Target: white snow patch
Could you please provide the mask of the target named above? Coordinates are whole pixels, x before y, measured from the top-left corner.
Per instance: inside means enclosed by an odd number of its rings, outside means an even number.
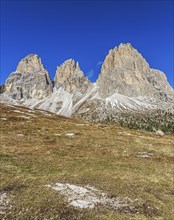
[[[128,206],[127,201],[129,200],[130,202],[130,199],[126,197],[127,198],[114,197],[116,198],[109,198],[106,194],[99,190],[94,188],[94,187],[87,186],[83,187],[67,183],[68,184],[57,183],[52,185],[46,185],[49,187],[55,190],[60,192],[61,194],[65,196],[65,197],[68,201],[70,205],[83,209],[84,208],[88,208],[92,209],[93,208],[97,205],[102,205],[109,208],[117,209],[119,208]]]

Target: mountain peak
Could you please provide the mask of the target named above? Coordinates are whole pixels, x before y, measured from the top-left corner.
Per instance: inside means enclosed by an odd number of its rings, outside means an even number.
[[[44,68],[38,55],[34,54],[30,54],[20,61],[17,68],[17,71],[11,73],[6,82],[5,86],[1,88],[1,93],[0,97],[8,103],[14,102],[18,104],[22,104],[39,108],[47,110],[68,116],[79,116],[87,120],[104,121],[109,115],[116,117],[118,112],[140,111],[141,112],[159,108],[173,110],[173,99],[174,91],[168,83],[166,77],[161,71],[151,69],[146,61],[143,57],[129,42],[125,44],[122,44],[110,50],[104,61],[96,84],[92,84],[85,76],[81,69],[79,63],[72,59],[67,60],[57,68],[53,85],[48,73]]]
[[[80,67],[79,63],[74,61],[73,59],[67,59],[63,64],[58,67],[57,68],[54,80],[55,87],[57,88],[62,87],[68,92],[73,92],[81,88],[82,86],[82,91],[84,86],[84,88],[87,88],[90,83],[90,82],[85,76]]]
[[[43,64],[42,64],[41,60],[37,54],[30,54],[28,55],[20,61],[17,67],[16,72],[27,73],[32,73],[39,72],[44,70]]]
[[[131,43],[127,42],[128,43],[122,43],[117,47],[119,48],[123,47],[126,48],[130,48],[134,49],[134,48]]]
[[[156,93],[149,83],[147,79],[148,73],[150,73],[150,69],[149,65],[139,52],[134,48],[132,46],[129,42],[125,44],[121,44],[113,49],[110,50],[102,66],[101,72],[97,81],[97,85],[99,86],[99,94],[104,98],[105,98],[115,93],[119,93],[130,97],[147,96],[151,96],[153,93],[156,98]]]
[[[77,72],[77,71],[81,71],[80,67],[78,62],[75,62],[75,60],[71,58],[71,59],[66,60],[63,64],[58,67],[57,68],[56,74],[60,74],[65,71],[67,73],[65,74],[71,75]]]
[[[40,99],[44,98],[48,96],[52,93],[52,82],[48,73],[44,68],[41,62],[41,60],[37,54],[29,54],[29,55],[22,59],[19,63],[15,72],[12,72],[6,81],[5,87],[5,91],[16,100],[25,100],[34,99],[32,98]]]

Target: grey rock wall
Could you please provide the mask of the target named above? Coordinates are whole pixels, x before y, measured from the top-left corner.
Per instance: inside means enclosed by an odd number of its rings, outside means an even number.
[[[42,99],[52,94],[52,82],[49,75],[47,71],[43,66],[41,62],[41,60],[37,55],[33,54],[26,56],[25,58],[20,61],[15,72],[11,73],[7,80],[6,79],[5,88],[5,92],[9,94],[12,98],[18,100],[25,99],[31,99],[35,98],[38,99]]]

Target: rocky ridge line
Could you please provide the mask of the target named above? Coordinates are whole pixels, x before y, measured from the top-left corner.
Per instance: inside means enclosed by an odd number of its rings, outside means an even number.
[[[146,114],[142,112],[153,112],[160,109],[164,110],[168,109],[171,113],[174,108],[174,91],[167,81],[165,74],[158,70],[151,69],[147,62],[137,50],[133,48],[131,44],[123,44],[110,50],[103,63],[97,82],[93,83],[88,80],[80,68],[80,64],[72,59],[67,60],[57,68],[53,84],[47,71],[44,67],[38,55],[31,54],[20,61],[15,72],[11,73],[6,81],[5,86],[1,86],[1,95],[0,93],[1,102],[17,105],[22,105],[45,110],[62,115],[78,117],[88,120],[97,121],[108,121],[115,120],[119,114],[123,113],[124,117],[132,112],[136,112]]]

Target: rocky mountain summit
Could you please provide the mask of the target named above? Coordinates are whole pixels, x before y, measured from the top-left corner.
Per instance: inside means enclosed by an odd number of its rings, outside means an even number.
[[[161,100],[171,99],[173,90],[167,82],[164,74],[158,70],[154,70],[150,69],[149,65],[139,52],[135,49],[129,44],[121,44],[120,46],[110,50],[102,66],[101,72],[97,81],[99,88],[99,93],[101,97],[106,98],[114,94],[114,93],[118,93],[130,97],[135,97],[144,96],[153,98]]]
[[[98,79],[95,83],[90,82],[85,76],[80,67],[79,63],[70,58],[58,67],[53,82],[52,82],[48,73],[38,56],[34,54],[29,55],[20,61],[15,72],[11,73],[1,91],[0,97],[2,102],[17,105],[22,105],[49,111],[62,115],[68,116],[79,117],[88,120],[103,122],[104,121],[120,121],[120,118],[127,118],[126,115],[132,118],[139,114],[143,115],[147,114],[151,115],[158,110],[170,112],[173,116],[174,98],[174,91],[167,81],[165,74],[158,70],[151,69],[148,63],[138,51],[131,46],[128,42],[127,44],[122,44],[110,50],[103,63]],[[123,124],[124,120],[121,120]]]
[[[10,97],[15,100],[19,100],[24,99],[22,100],[33,99],[42,99],[50,95],[51,95],[53,87],[52,82],[49,75],[47,71],[43,66],[41,62],[41,60],[38,56],[34,54],[31,54],[26,57],[20,61],[15,72],[11,73],[5,84],[5,93]]]
[[[75,61],[72,59],[68,59],[70,60],[65,61],[61,66],[57,67],[56,74],[54,80],[54,85],[57,89],[61,87],[65,89],[64,90],[70,93],[73,93],[77,91],[82,91],[80,92],[84,93],[88,90],[87,89],[91,83],[84,75],[85,74],[81,71],[78,61],[76,64]]]

